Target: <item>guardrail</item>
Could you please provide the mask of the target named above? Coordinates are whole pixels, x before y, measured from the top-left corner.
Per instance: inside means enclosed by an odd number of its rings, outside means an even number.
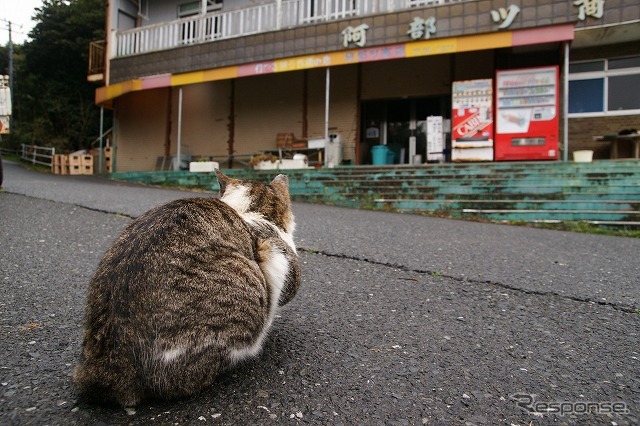
[[[55,148],[49,147],[44,147],[32,145],[21,144],[21,159],[30,163],[53,167],[53,161],[55,154]]]

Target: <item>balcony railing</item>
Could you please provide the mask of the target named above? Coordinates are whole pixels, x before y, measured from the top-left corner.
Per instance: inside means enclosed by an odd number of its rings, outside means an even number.
[[[356,16],[364,16],[383,13],[388,13],[405,9],[459,2],[470,0],[285,0],[268,4],[226,12],[216,12],[133,29],[115,33],[112,45],[111,57],[122,57],[194,44],[243,36],[315,23],[338,20]]]
[[[101,74],[104,73],[105,67],[105,41],[95,41],[90,43],[89,56],[89,64],[88,71],[89,75]]]

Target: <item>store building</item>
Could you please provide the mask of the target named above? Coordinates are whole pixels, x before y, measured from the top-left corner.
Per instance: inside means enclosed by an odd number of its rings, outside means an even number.
[[[449,134],[455,126],[453,89],[455,82],[490,80],[487,93],[477,92],[496,104],[501,93],[521,97],[503,105],[541,101],[533,98],[542,92],[554,99],[541,113],[532,113],[557,121],[555,148],[544,149],[545,157],[506,157],[502,160],[524,159],[563,160],[574,150],[594,149],[596,158],[609,158],[609,143],[593,141],[593,136],[617,133],[623,129],[640,129],[640,4],[623,0],[480,0],[464,1],[414,0],[108,0],[105,69],[89,77],[104,84],[96,90],[96,104],[113,110],[116,171],[155,170],[167,157],[214,156],[218,159],[275,150],[279,135],[292,134],[301,141],[331,140],[340,143],[340,153],[332,164],[371,164],[373,146],[388,145],[396,163],[416,163],[435,158],[427,141],[427,117],[441,117],[444,134],[440,143],[448,161],[455,160],[455,138]],[[546,88],[496,87],[498,71],[554,69],[555,81]],[[542,142],[540,135],[524,135],[504,143],[529,146],[532,153]],[[620,145],[619,156],[632,156],[632,146]],[[472,154],[457,158],[459,162],[477,160]],[[494,154],[478,160],[494,161]],[[487,149],[493,152],[493,139]],[[474,99],[473,90],[465,94]]]

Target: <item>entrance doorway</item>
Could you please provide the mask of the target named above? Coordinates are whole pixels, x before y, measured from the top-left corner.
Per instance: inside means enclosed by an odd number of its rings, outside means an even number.
[[[411,158],[411,154],[421,156],[418,160],[422,162],[426,161],[426,120],[428,116],[439,116],[450,117],[450,95],[430,97],[385,100],[363,101],[362,108],[361,136],[359,155],[359,164],[372,164],[371,148],[377,145],[386,145],[394,154],[393,164],[412,164],[417,163],[416,158]],[[415,136],[415,154],[411,142],[411,136]]]

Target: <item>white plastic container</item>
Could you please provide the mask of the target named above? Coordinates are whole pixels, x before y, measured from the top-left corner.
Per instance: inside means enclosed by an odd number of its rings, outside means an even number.
[[[208,161],[204,162],[189,162],[189,172],[212,172],[216,170],[214,169],[219,169],[219,163],[212,161]]]
[[[573,152],[573,158],[574,162],[592,162],[593,158],[593,152],[595,151],[589,150],[579,150]]]

